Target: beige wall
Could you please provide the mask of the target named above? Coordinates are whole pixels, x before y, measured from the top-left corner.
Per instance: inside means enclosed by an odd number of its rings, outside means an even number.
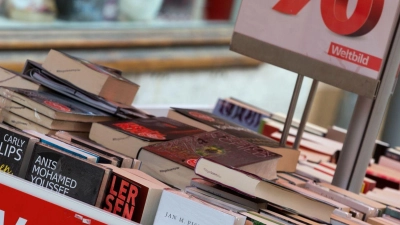
[[[309,122],[314,123],[320,126],[327,128],[334,125],[339,108],[339,104],[340,104],[343,97],[343,91],[339,89],[329,85],[323,83],[319,83],[317,91],[311,111],[309,117]]]

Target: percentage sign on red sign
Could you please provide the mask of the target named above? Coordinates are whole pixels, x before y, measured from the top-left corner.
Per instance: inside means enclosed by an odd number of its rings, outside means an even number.
[[[385,0],[358,0],[354,13],[348,18],[347,11],[349,0],[321,0],[321,10],[322,18],[325,24],[332,32],[346,36],[361,36],[371,32],[377,24],[382,14]],[[280,0],[273,8],[274,10],[291,15],[297,15],[311,0]]]

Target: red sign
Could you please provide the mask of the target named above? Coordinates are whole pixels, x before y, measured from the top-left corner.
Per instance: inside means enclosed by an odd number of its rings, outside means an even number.
[[[72,225],[105,225],[105,224],[70,210],[61,207],[36,197],[32,196],[9,187],[2,184],[0,184],[0,225],[20,225],[43,224]]]
[[[321,10],[322,18],[325,24],[332,32],[346,36],[361,36],[370,32],[378,23],[383,11],[384,0],[359,0],[353,13],[350,17],[347,16],[347,12],[349,0],[321,0]],[[273,8],[274,10],[291,15],[297,15],[309,2],[309,0],[280,0]]]
[[[382,60],[387,56],[400,13],[400,0],[377,0],[243,0],[241,6],[236,23],[233,38],[231,45],[233,50],[251,57],[280,66],[286,69],[319,79],[348,90],[353,88],[343,85],[344,81],[336,82],[331,74],[325,78],[323,68],[336,67],[351,73],[342,73],[346,76],[337,76],[341,79],[363,79],[359,75],[376,80],[380,79],[383,64]],[[298,60],[305,62],[316,63],[308,68],[302,63],[297,65],[297,61],[287,62],[283,55],[287,55],[289,59]],[[371,80],[371,84],[376,82]]]

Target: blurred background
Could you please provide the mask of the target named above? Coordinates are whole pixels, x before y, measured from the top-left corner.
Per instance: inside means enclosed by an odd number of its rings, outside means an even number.
[[[286,113],[288,108],[296,78],[296,74],[246,57],[229,51],[229,44],[235,21],[240,5],[240,0],[0,0],[0,66],[20,72],[26,59],[31,59],[39,62],[43,60],[49,49],[54,48],[91,61],[122,70],[125,76],[141,86],[134,105],[157,115],[164,115],[170,106],[188,107],[211,110],[219,98],[234,97],[274,113],[279,112]],[[312,108],[309,121],[324,127],[336,125],[347,129],[356,99],[355,95],[321,83]],[[300,119],[312,81],[306,77],[301,93],[295,117]]]

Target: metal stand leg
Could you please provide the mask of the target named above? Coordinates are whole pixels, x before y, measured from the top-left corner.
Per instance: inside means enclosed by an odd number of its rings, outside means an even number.
[[[317,89],[318,85],[319,82],[317,80],[313,80],[313,81],[308,98],[305,106],[300,124],[298,128],[298,129],[295,141],[293,145],[293,149],[298,149],[300,145],[300,141],[301,141],[304,130],[308,119],[309,113],[311,109]]]
[[[400,54],[397,53],[400,51],[400,29],[397,29],[395,37],[393,42],[382,74],[380,87],[375,100],[359,97],[355,109],[350,126],[348,130],[345,142],[341,153],[333,181],[334,185],[344,188],[356,193],[360,192],[366,170],[373,153],[375,143],[390,96],[394,86],[400,63]]]
[[[286,147],[286,143],[288,135],[289,135],[289,131],[291,127],[292,122],[296,107],[304,77],[303,75],[298,74],[298,75],[295,86],[291,101],[287,115],[282,135],[280,142],[280,146],[282,147]]]

